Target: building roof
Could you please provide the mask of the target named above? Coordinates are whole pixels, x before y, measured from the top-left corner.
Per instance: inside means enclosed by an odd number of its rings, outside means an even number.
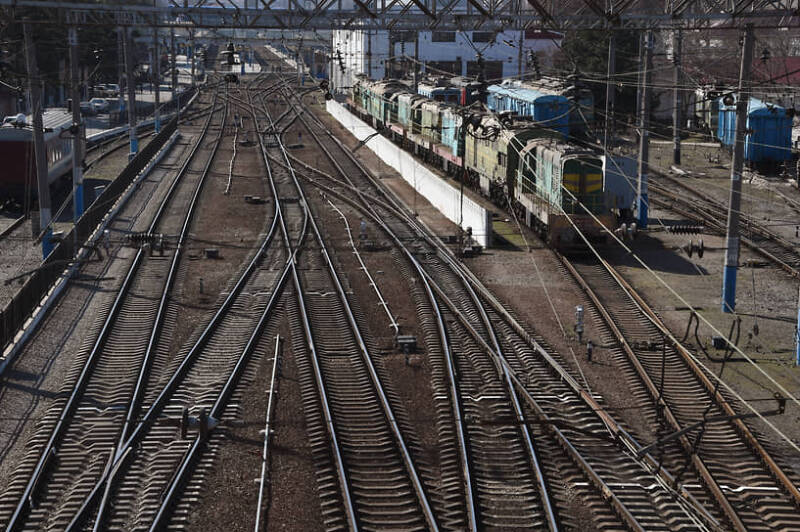
[[[759,60],[754,61],[753,66],[753,79],[760,81],[769,81],[778,84],[796,84],[800,83],[800,57],[774,57],[765,61]]]

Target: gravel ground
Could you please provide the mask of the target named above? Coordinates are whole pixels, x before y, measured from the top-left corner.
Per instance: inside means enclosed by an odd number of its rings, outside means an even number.
[[[191,530],[252,530],[256,508],[263,439],[267,400],[266,391],[272,366],[271,349],[266,357],[253,369],[255,376],[242,393],[238,411],[241,415],[219,440],[212,471],[205,479],[201,501],[187,526]],[[312,530],[321,528],[322,519],[316,493],[316,474],[306,436],[303,406],[291,342],[286,342],[277,385],[278,394],[274,412],[274,432],[270,447],[271,456],[265,520],[268,530]],[[198,221],[195,233],[204,235],[203,240],[193,239],[192,246],[199,250],[203,246],[220,247],[220,254],[226,257],[245,256],[251,252],[259,231],[265,230],[265,221],[272,216],[271,200],[267,205],[254,206],[243,202],[244,195],[256,195],[269,198],[266,175],[258,148],[254,146],[238,149],[231,193],[228,197],[223,194],[227,181],[227,172],[214,174],[212,184],[205,192],[207,204],[223,203],[224,208]],[[204,301],[189,283],[181,298],[185,302],[187,316],[198,320],[213,305]],[[231,277],[206,270],[203,274],[206,297],[215,302],[218,292],[225,289]],[[220,153],[221,160],[229,161],[232,150],[233,133],[224,138]],[[280,329],[281,337],[291,338],[287,322],[283,320]],[[176,335],[175,345],[179,346],[177,336],[188,337],[191,331]],[[293,298],[288,289],[283,296]],[[200,272],[186,276],[191,280]]]
[[[351,289],[352,301],[364,335],[371,339],[370,348],[383,383],[401,399],[393,403],[398,418],[414,427],[413,434],[406,436],[420,445],[427,465],[437,462],[437,432],[430,415],[433,405],[428,363],[423,357],[414,366],[407,366],[403,357],[394,346],[394,332],[384,311],[378,307],[376,295],[358,266],[341,217],[309,186],[306,191],[317,210],[319,221],[336,260],[341,262],[343,283]],[[322,528],[321,508],[318,500],[316,474],[305,431],[305,419],[292,346],[287,342],[281,366],[278,401],[275,412],[275,430],[271,444],[269,504],[266,519],[268,530],[309,530]],[[232,530],[247,529],[251,524],[250,509],[254,507],[257,487],[252,480],[257,477],[261,441],[258,431],[263,427],[266,404],[265,390],[269,361],[258,369],[258,377],[244,396],[249,398],[243,409],[242,428],[231,429],[232,436],[220,448],[214,472],[208,480],[202,508],[191,528],[207,530],[213,522]],[[409,292],[407,281],[398,278],[394,255],[387,251],[363,253],[363,258],[387,300],[393,313],[401,319],[404,334],[418,334],[415,309],[407,296]],[[329,172],[333,171],[317,150],[307,147],[292,150],[292,154]],[[352,230],[358,232],[359,216],[343,205],[337,205],[346,213]],[[287,139],[294,139],[299,128],[296,124],[288,132]],[[242,516],[231,515],[230,507],[240,508]],[[230,498],[235,495],[237,501],[234,506]]]

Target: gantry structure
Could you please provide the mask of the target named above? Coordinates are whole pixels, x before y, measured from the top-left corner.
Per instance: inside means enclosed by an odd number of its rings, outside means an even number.
[[[310,29],[324,30],[356,28],[370,30],[464,31],[472,30],[497,31],[512,29],[544,29],[560,31],[572,29],[653,29],[667,30],[738,29],[748,25],[757,28],[800,27],[800,0],[248,0],[157,0],[150,5],[120,1],[0,0],[0,7],[6,20],[51,24],[69,24],[87,26],[134,26],[188,28]]]

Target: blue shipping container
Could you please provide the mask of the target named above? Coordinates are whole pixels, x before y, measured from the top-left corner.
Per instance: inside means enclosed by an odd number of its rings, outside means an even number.
[[[792,118],[788,116],[785,109],[779,105],[767,104],[755,98],[750,98],[748,105],[748,117],[746,127],[752,132],[746,135],[745,150],[745,160],[751,162],[783,161],[791,159],[791,140]],[[719,111],[719,118],[717,132],[718,139],[723,145],[733,146],[735,142],[736,126],[736,105],[726,106],[720,97],[718,101]]]

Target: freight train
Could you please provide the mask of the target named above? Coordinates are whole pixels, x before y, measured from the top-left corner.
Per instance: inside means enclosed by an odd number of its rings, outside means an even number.
[[[0,180],[0,199],[21,201],[26,195],[36,195],[37,187],[37,175],[33,141],[33,133],[30,116],[20,115],[0,126],[0,159],[3,163],[3,171]],[[53,108],[43,111],[44,142],[46,147],[47,173],[48,184],[52,184],[68,172],[72,164],[72,146],[71,137],[67,130],[72,126],[72,114],[65,109]]]
[[[407,85],[393,80],[371,81],[361,78],[350,88],[348,103],[351,110],[401,146],[451,175],[457,175],[475,189],[501,206],[510,207],[531,227],[535,228],[555,247],[566,250],[584,246],[576,228],[591,240],[604,240],[607,231],[596,221],[613,230],[620,222],[630,220],[633,199],[629,159],[603,156],[568,141],[571,104],[563,95],[548,94],[531,89],[519,89],[509,92],[507,87],[489,85],[486,89],[494,99],[487,113],[474,105],[467,108],[456,104],[433,100],[413,92]],[[606,165],[618,168],[616,172],[606,171]]]

